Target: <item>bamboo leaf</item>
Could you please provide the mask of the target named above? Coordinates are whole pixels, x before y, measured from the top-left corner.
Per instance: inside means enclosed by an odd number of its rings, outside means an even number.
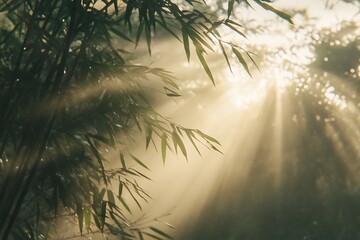
[[[215,143],[219,145],[221,145],[219,141],[212,137],[204,133],[197,129],[194,131],[201,136],[203,138]]]
[[[131,157],[140,165],[148,170],[150,170],[142,161],[134,156],[135,155],[130,154]]]
[[[292,20],[292,17],[286,13],[282,11],[275,8],[269,4],[265,2],[262,0],[253,0],[259,5],[266,10],[268,10],[274,13],[283,19],[287,21],[292,24],[294,24]]]
[[[114,28],[110,28],[110,32],[111,31],[117,35],[119,37],[126,40],[126,41],[133,42],[133,40],[122,32],[123,31],[120,31]]]
[[[230,24],[227,22],[225,22],[225,25],[240,35],[247,39],[247,36],[242,32],[235,27]]]
[[[113,192],[111,190],[107,190],[108,200],[110,202],[114,204],[116,203],[115,200],[115,198]]]
[[[212,82],[215,87],[215,82],[212,74],[210,68],[209,68],[205,59],[201,51],[197,48],[196,51],[198,57],[206,73]]]
[[[105,223],[106,216],[106,212],[107,208],[106,209],[107,202],[105,201],[103,201],[101,207],[101,212],[100,216],[101,224],[101,231],[103,231]]]
[[[87,231],[89,232],[91,228],[91,212],[89,208],[87,207],[84,208],[84,212],[85,226]]]
[[[181,41],[179,37],[168,27],[167,26],[165,23],[166,22],[159,21],[161,20],[156,19],[156,22],[159,24],[167,31],[178,40]]]
[[[239,51],[234,47],[232,47],[232,50],[238,59],[239,61],[250,76],[252,76],[250,72],[249,68],[246,62]]]
[[[182,30],[183,42],[184,47],[186,55],[188,62],[190,61],[190,53],[189,38],[186,28],[183,26]]]
[[[126,169],[127,169],[125,162],[125,158],[123,154],[121,152],[120,155],[120,160],[123,168]]]
[[[155,235],[151,233],[145,232],[143,232],[144,234],[152,238],[159,240],[164,240],[164,239]]]
[[[142,208],[140,204],[136,198],[133,194],[132,192],[126,184],[125,185],[125,186],[127,189],[130,195],[141,210],[142,210]]]
[[[141,37],[144,27],[144,21],[141,21],[137,31],[136,39],[135,43],[135,47],[137,47]]]
[[[131,213],[131,211],[128,205],[124,199],[125,198],[123,198],[120,196],[118,196],[118,198],[122,204],[129,213]]]
[[[152,138],[152,136],[153,130],[151,126],[148,126],[146,129],[146,149],[148,148],[150,141]]]
[[[81,235],[82,235],[83,231],[84,216],[83,207],[81,203],[77,203],[76,206],[76,210],[78,218],[78,222]]]
[[[255,61],[247,51],[245,51],[245,52],[249,58],[253,63],[258,70],[260,71],[260,69]]]
[[[235,1],[236,0],[229,0],[228,3],[228,8],[227,12],[228,18],[231,16],[233,9]]]
[[[201,157],[201,154],[198,148],[193,139],[195,137],[192,132],[191,130],[185,130],[186,133],[189,139],[196,150]]]
[[[164,133],[163,133],[161,138],[161,142],[162,158],[164,165],[165,163],[166,157],[167,141],[167,135]]]
[[[145,26],[145,31],[147,46],[150,57],[151,55],[151,31],[150,26]]]
[[[167,87],[164,87],[165,91],[166,91],[166,95],[170,97],[177,97],[182,96],[176,92],[172,90]]]
[[[226,60],[228,66],[231,72],[232,72],[231,64],[230,63],[225,49],[221,41],[222,40],[219,40],[219,44],[223,54]]]
[[[187,158],[187,154],[185,146],[183,142],[179,136],[176,132],[172,132],[174,133],[172,135],[175,148],[176,150],[178,145],[180,148],[180,149],[185,157],[186,158]]]
[[[101,173],[105,184],[107,185],[107,180],[105,170],[103,163],[103,161],[99,152],[92,142],[88,136],[85,136],[86,139],[89,144],[91,149],[95,156],[98,161],[99,165],[101,168]]]
[[[150,227],[151,230],[164,237],[170,239],[175,239],[172,237],[168,234],[162,231],[157,228],[153,227]]]
[[[135,169],[132,170],[134,171],[139,175],[149,180],[150,180],[152,179],[147,176],[143,174]]]
[[[225,21],[226,23],[230,23],[237,26],[242,28],[243,26],[237,22],[230,19],[226,19]]]
[[[119,185],[118,196],[121,197],[122,196],[123,186],[123,182],[120,181],[120,176],[119,179]]]
[[[139,238],[140,240],[144,240],[144,238],[142,232],[138,231]]]

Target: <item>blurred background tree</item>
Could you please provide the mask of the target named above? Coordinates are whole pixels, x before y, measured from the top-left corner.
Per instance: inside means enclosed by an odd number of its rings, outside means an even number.
[[[56,219],[63,216],[78,223],[79,234],[100,232],[119,236],[123,239],[141,238],[145,235],[158,239],[172,237],[157,228],[144,226],[139,222],[131,222],[125,215],[131,210],[123,197],[124,192],[130,195],[141,209],[138,199],[149,199],[148,193],[136,183],[136,178],[148,178],[142,172],[131,166],[135,164],[147,170],[146,164],[137,157],[122,152],[123,147],[132,141],[134,132],[142,132],[146,139],[146,147],[159,145],[164,162],[167,150],[178,151],[187,158],[187,152],[183,139],[187,138],[198,151],[197,144],[202,143],[210,149],[218,150],[219,142],[197,129],[185,128],[170,121],[153,110],[146,96],[143,84],[146,79],[162,83],[165,94],[171,97],[180,96],[178,87],[170,74],[163,69],[131,64],[131,49],[138,44],[144,34],[150,55],[152,36],[159,27],[172,36],[182,41],[187,59],[194,51],[211,81],[216,84],[205,58],[206,53],[220,47],[229,67],[228,54],[234,54],[248,72],[247,60],[252,61],[251,55],[238,46],[224,40],[219,30],[221,25],[242,36],[242,25],[230,19],[234,4],[248,1],[228,0],[227,16],[221,18],[206,12],[206,2],[188,0],[180,3],[174,3],[168,0],[130,0],[126,1],[110,0],[65,0],[57,1],[35,0],[2,0],[0,4],[0,127],[0,239],[46,239],[57,238],[53,230]],[[120,151],[121,168],[109,168],[106,157],[109,147]],[[274,8],[267,1],[254,0],[255,3],[291,22],[290,16]]]

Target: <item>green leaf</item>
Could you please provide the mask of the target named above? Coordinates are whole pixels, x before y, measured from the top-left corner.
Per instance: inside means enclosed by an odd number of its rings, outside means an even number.
[[[144,27],[144,21],[141,21],[139,26],[138,29],[136,37],[135,46],[136,47],[137,47],[141,37]]]
[[[164,165],[165,163],[166,157],[167,141],[167,135],[164,133],[163,133],[161,138],[161,142],[162,158]]]
[[[145,32],[147,44],[148,51],[150,56],[151,56],[151,31],[150,26],[145,26]]]
[[[139,175],[145,178],[146,179],[150,180],[152,179],[147,176],[143,174],[135,169],[132,170],[134,171]]]
[[[167,87],[164,87],[165,91],[166,91],[166,95],[170,97],[180,97],[181,95],[176,92],[172,90]]]
[[[189,38],[186,28],[183,26],[182,30],[183,42],[184,47],[186,55],[188,62],[190,61],[190,53]]]
[[[116,203],[115,200],[115,198],[113,192],[111,190],[107,190],[108,201],[114,204]]]
[[[204,133],[197,129],[194,131],[201,136],[203,138],[215,143],[219,145],[221,145],[219,141],[212,137]]]
[[[192,28],[192,30],[188,32],[189,35],[196,47],[199,47],[200,44],[203,52],[204,50],[202,46],[203,45],[208,49],[212,51],[213,51],[213,49],[209,43],[203,38],[201,33],[200,33],[194,28]],[[203,34],[205,35],[204,32]]]
[[[260,72],[260,69],[255,61],[251,56],[249,53],[250,52],[245,51],[245,52],[249,58],[253,63]]]
[[[165,23],[166,22],[159,21],[161,20],[156,19],[156,22],[159,24],[167,31],[178,40],[181,41],[179,37],[168,27],[167,26]]]
[[[196,52],[198,57],[205,71],[212,82],[215,87],[215,82],[212,74],[210,68],[209,68],[205,59],[201,51],[197,47]]]
[[[130,195],[141,210],[142,210],[142,208],[140,204],[136,198],[133,194],[132,192],[126,184],[124,185],[125,187],[128,191]]]
[[[153,234],[147,232],[143,232],[144,234],[151,237],[152,238],[159,240],[164,240],[164,239]]]
[[[150,227],[150,229],[160,235],[169,239],[175,239],[166,233],[162,231],[157,228],[153,227]]]
[[[121,152],[120,154],[120,158],[122,166],[125,170],[126,168],[127,170],[125,162],[125,158],[123,154]]]
[[[228,8],[227,12],[228,18],[231,16],[233,9],[235,1],[236,0],[229,0],[228,3]]]
[[[231,64],[230,63],[225,49],[221,41],[222,40],[219,40],[219,44],[223,54],[226,60],[228,66],[231,72],[232,72]]]
[[[188,129],[185,130],[185,131],[189,139],[196,150],[201,157],[201,154],[198,148],[193,139],[194,137],[195,139],[195,137],[192,131]]]
[[[85,226],[87,231],[89,232],[91,227],[91,212],[89,208],[88,207],[84,207],[84,212]]]
[[[253,0],[257,3],[263,8],[266,10],[268,10],[274,13],[283,19],[287,21],[292,24],[294,24],[292,20],[292,17],[286,13],[282,11],[275,8],[269,4],[261,0]]]
[[[123,182],[120,181],[120,176],[119,179],[119,187],[118,196],[121,197],[122,196],[123,186]]]
[[[150,170],[142,161],[134,156],[135,155],[130,154],[131,157],[140,165],[148,170]]]
[[[131,38],[124,34],[125,33],[114,28],[110,28],[110,32],[111,31],[117,35],[119,37],[127,41],[132,42],[134,41],[131,39]]]
[[[140,240],[144,240],[144,238],[142,232],[138,231],[139,238]]]
[[[239,27],[243,28],[243,26],[237,22],[230,19],[226,19],[225,22],[226,23],[230,23]]]
[[[249,69],[247,64],[246,62],[239,51],[234,47],[232,47],[232,50],[238,59],[239,61],[250,76],[252,76]]]
[[[129,213],[131,213],[131,211],[128,205],[124,199],[120,196],[118,196],[118,198],[122,204]]]
[[[187,154],[185,146],[183,142],[179,136],[176,132],[173,132],[172,136],[174,144],[175,150],[177,150],[177,146],[179,146],[182,152],[185,157],[186,158],[187,158]]]
[[[213,145],[211,143],[211,148],[216,151],[222,154],[223,154],[220,150]]]
[[[99,199],[101,202],[104,198],[106,190],[107,189],[103,188],[102,189],[99,194]]]
[[[106,212],[107,208],[106,207],[107,203],[104,201],[103,200],[101,207],[101,212],[100,216],[101,224],[101,231],[103,231],[106,217]]]
[[[85,136],[86,139],[89,144],[91,149],[95,156],[98,161],[99,165],[101,168],[101,173],[105,184],[107,185],[107,180],[105,170],[103,163],[103,161],[99,152],[88,136]]]
[[[82,235],[83,230],[84,216],[83,207],[81,203],[77,203],[76,206],[76,210],[78,217],[78,222],[81,235]]]
[[[225,25],[240,35],[247,39],[247,36],[235,27],[230,24],[227,22],[225,22]]]
[[[146,149],[148,148],[150,141],[152,138],[152,136],[153,130],[151,126],[148,126],[146,129]]]

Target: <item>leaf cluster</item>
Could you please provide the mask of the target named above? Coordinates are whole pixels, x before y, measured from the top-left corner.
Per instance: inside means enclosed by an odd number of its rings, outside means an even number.
[[[198,144],[202,144],[211,149],[218,151],[219,142],[197,129],[185,128],[170,121],[154,111],[147,99],[143,82],[147,80],[161,81],[168,96],[177,97],[179,89],[171,75],[162,69],[131,64],[129,50],[115,43],[138,45],[144,32],[150,55],[152,36],[158,25],[183,42],[186,55],[190,61],[191,45],[210,79],[215,82],[204,55],[219,45],[230,67],[227,51],[231,50],[249,73],[243,54],[250,55],[238,46],[223,40],[218,27],[225,26],[243,37],[242,26],[229,18],[221,19],[200,10],[197,6],[204,3],[190,0],[177,4],[167,0],[129,0],[124,2],[115,0],[66,0],[58,1],[36,0],[0,0],[0,11],[6,24],[0,30],[0,197],[0,235],[2,239],[37,239],[56,238],[53,221],[62,216],[68,219],[76,219],[81,234],[99,232],[115,234],[124,239],[142,238],[146,235],[156,239],[171,238],[161,230],[132,222],[126,217],[126,212],[132,212],[126,199],[131,198],[140,209],[142,200],[147,201],[149,194],[137,184],[136,179],[148,177],[135,167],[129,167],[133,163],[147,171],[147,163],[135,156],[123,154],[122,147],[133,141],[133,132],[141,132],[145,137],[146,146],[160,146],[163,162],[169,149],[187,157],[186,140],[200,153]],[[109,148],[120,152],[121,168],[107,168]],[[269,10],[279,14],[264,1],[255,1]],[[137,26],[136,35],[132,35],[132,22]],[[234,2],[229,0],[229,10],[233,7]]]

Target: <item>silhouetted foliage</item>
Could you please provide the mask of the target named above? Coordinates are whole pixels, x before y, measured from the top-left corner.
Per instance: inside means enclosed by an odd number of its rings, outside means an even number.
[[[123,195],[126,191],[141,209],[138,199],[148,200],[149,196],[136,182],[136,178],[148,178],[130,162],[146,169],[146,163],[132,155],[125,155],[120,148],[130,142],[136,129],[146,137],[146,147],[159,143],[164,162],[168,148],[187,157],[187,152],[183,141],[186,137],[196,149],[199,142],[216,151],[219,143],[213,138],[196,129],[185,128],[166,119],[153,110],[144,93],[143,80],[162,81],[166,95],[172,97],[179,96],[178,87],[169,73],[162,69],[133,65],[128,59],[130,51],[117,43],[137,45],[144,34],[151,55],[151,40],[156,28],[161,27],[171,36],[181,39],[188,60],[194,49],[206,73],[215,85],[214,79],[205,59],[205,54],[219,45],[227,62],[227,54],[234,53],[242,65],[248,70],[243,54],[252,59],[250,55],[239,46],[223,40],[218,28],[223,25],[242,36],[241,25],[230,18],[234,4],[249,1],[228,0],[228,16],[222,19],[201,10],[206,2],[190,1],[176,4],[168,0],[128,0],[123,2],[116,0],[64,0],[58,1],[36,0],[2,0],[0,4],[1,21],[0,38],[0,192],[0,235],[2,239],[39,239],[56,238],[53,228],[54,221],[61,215],[77,221],[80,233],[102,232],[117,235],[124,239],[141,238],[146,235],[157,239],[172,238],[157,228],[144,226],[137,222],[129,222],[125,213],[131,211]],[[106,153],[109,148],[120,150],[121,167],[116,169],[107,167]],[[291,22],[291,18],[286,14],[274,8],[266,1],[254,0],[255,3]]]

